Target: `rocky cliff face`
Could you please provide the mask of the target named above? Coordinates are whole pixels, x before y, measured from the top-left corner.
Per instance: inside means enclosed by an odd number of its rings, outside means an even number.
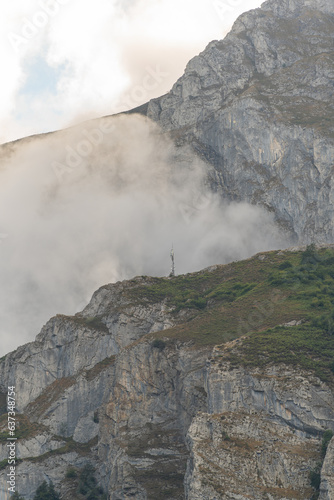
[[[334,439],[332,439],[328,447],[325,460],[322,468],[321,475],[321,480],[320,493],[319,500],[329,500],[334,497]]]
[[[206,383],[209,413],[198,414],[191,424],[188,434],[188,442],[191,454],[186,477],[186,499],[247,498],[265,499],[300,498],[312,498],[309,475],[311,470],[315,470],[319,460],[319,438],[322,430],[329,428],[334,430],[333,395],[332,391],[309,373],[292,370],[285,366],[276,366],[265,371],[234,368],[224,360],[224,349],[215,349],[208,366]],[[328,467],[332,465],[329,451],[327,457],[328,465],[324,464],[323,471],[324,488],[327,488]]]
[[[126,295],[127,290],[148,286],[150,279],[138,278],[129,283],[119,283],[103,287],[95,293],[90,303],[83,312],[73,317],[58,316],[50,320],[33,342],[8,355],[1,363],[1,388],[4,395],[8,386],[14,385],[16,389],[16,407],[19,412],[18,425],[24,438],[18,441],[16,452],[19,459],[24,461],[17,467],[20,478],[19,491],[26,498],[32,498],[41,478],[50,479],[59,484],[64,480],[67,468],[71,466],[83,466],[88,460],[96,465],[97,455],[97,438],[99,431],[98,412],[102,405],[110,399],[115,379],[115,357],[127,346],[145,334],[172,326],[178,320],[175,314],[172,320],[164,301],[147,306],[130,303]],[[1,461],[7,458],[7,441],[0,447]],[[2,423],[2,429],[6,433],[7,423],[5,413]],[[73,498],[71,490],[66,497],[66,483],[64,498]]]
[[[259,204],[274,212],[278,223],[301,241],[333,241],[334,234],[333,217],[333,188],[332,179],[334,159],[333,97],[334,57],[333,47],[334,19],[333,3],[319,0],[271,0],[264,3],[261,8],[245,13],[238,19],[225,39],[212,42],[201,54],[190,61],[183,75],[168,94],[149,103],[147,114],[165,130],[170,132],[177,142],[191,144],[194,151],[215,168],[219,175],[218,183],[226,198]]]
[[[130,281],[101,287],[85,309],[73,317],[57,316],[47,323],[35,340],[0,359],[1,407],[8,387],[15,384],[17,397],[17,490],[30,500],[43,479],[53,481],[63,500],[85,499],[80,489],[79,474],[89,462],[94,467],[96,480],[110,500],[137,499],[201,500],[234,499],[311,499],[315,492],[312,486],[319,479],[321,499],[333,499],[333,438],[324,454],[322,441],[325,430],[334,430],[333,336],[321,318],[333,305],[333,257],[324,251],[308,272],[299,255],[288,256],[283,252],[255,257],[247,265],[237,263],[170,280],[140,277]],[[144,111],[180,144],[188,143],[218,173],[216,186],[227,198],[259,204],[274,212],[278,223],[300,240],[333,240],[333,196],[334,135],[333,122],[333,46],[334,4],[320,0],[269,0],[261,8],[241,16],[225,40],[212,42],[201,55],[192,60],[170,93],[149,103]],[[7,413],[3,407],[0,422],[0,478],[5,483],[7,470]],[[267,332],[259,339],[255,363],[246,338],[235,339],[248,332]],[[268,352],[273,353],[269,363],[264,362]],[[94,494],[103,499],[101,490]]]
[[[33,342],[8,355],[1,362],[1,390],[4,395],[8,385],[15,385],[17,396],[17,489],[24,498],[30,500],[43,480],[52,480],[63,499],[82,499],[78,485],[80,472],[89,462],[95,469],[95,479],[110,500],[159,498],[196,500],[233,499],[307,499],[314,494],[310,479],[312,471],[321,478],[320,499],[332,498],[333,441],[329,444],[325,458],[321,453],[323,431],[334,430],[333,374],[320,379],[313,370],[280,362],[262,366],[247,366],[232,359],[244,346],[244,337],[215,347],[215,339],[205,341],[206,336],[211,335],[212,321],[221,338],[229,328],[229,306],[235,312],[233,300],[225,298],[234,280],[246,277],[258,267],[260,283],[267,270],[284,262],[289,252],[275,252],[254,257],[245,263],[215,267],[193,275],[158,279],[140,277],[130,281],[101,287],[83,311],[72,317],[58,316],[50,320]],[[7,460],[7,413],[2,409],[0,444],[1,481],[5,483]],[[190,286],[203,287],[202,297],[210,297],[206,308],[178,295],[178,289],[193,296]],[[239,308],[253,300],[246,295],[254,290],[258,302],[258,291],[248,286],[235,303]],[[287,303],[275,304],[290,321],[296,314],[296,308],[286,314]],[[331,339],[324,348],[326,356],[332,348]],[[288,326],[287,335],[299,326]],[[243,289],[238,281],[235,290]],[[195,336],[199,324],[201,335]],[[292,259],[300,259],[292,253]]]

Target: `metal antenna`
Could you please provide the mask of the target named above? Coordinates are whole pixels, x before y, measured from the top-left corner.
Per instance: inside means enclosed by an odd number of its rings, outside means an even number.
[[[175,261],[173,245],[172,244],[172,248],[170,254],[171,259],[172,263],[170,275],[168,276],[172,277],[175,276]]]

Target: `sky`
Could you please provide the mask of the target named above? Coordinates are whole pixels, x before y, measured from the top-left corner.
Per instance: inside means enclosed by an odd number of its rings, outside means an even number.
[[[261,4],[258,0],[16,0],[4,3],[0,20],[0,54],[3,67],[0,82],[0,144],[26,136],[57,130],[61,132],[16,142],[0,148],[0,356],[35,337],[50,317],[58,313],[71,315],[83,309],[96,289],[105,284],[141,275],[166,276],[170,269],[170,247],[174,243],[178,275],[248,257],[260,251],[286,247],[286,242],[273,223],[272,216],[259,207],[225,202],[206,185],[208,169],[190,150],[177,150],[148,119],[135,115],[124,115],[88,122],[92,118],[111,115],[137,106],[167,92],[182,74],[188,61],[203,50],[213,40],[223,38],[238,15]],[[80,158],[73,150],[85,145]]]
[[[145,117],[134,114],[120,115],[78,125],[54,134],[37,136],[0,149],[0,339],[0,357],[21,344],[33,340],[47,321],[56,314],[74,315],[88,304],[94,291],[103,285],[143,275],[168,276],[171,264],[170,251],[173,243],[177,275],[200,270],[210,266],[247,258],[261,251],[286,247],[286,241],[274,225],[273,216],[262,208],[244,203],[226,203],[218,193],[213,193],[207,182],[208,168],[187,146],[176,148],[169,138],[162,134],[158,126]]]
[[[28,135],[60,129],[94,117],[103,116],[130,109],[167,92],[182,74],[188,61],[204,49],[210,41],[224,37],[240,13],[261,6],[261,0],[16,0],[12,2],[2,2],[0,22],[0,55],[3,69],[0,84],[0,144]]]

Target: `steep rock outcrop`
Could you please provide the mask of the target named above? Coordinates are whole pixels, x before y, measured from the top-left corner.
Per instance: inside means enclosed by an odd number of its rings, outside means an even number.
[[[333,441],[329,445],[324,458],[322,441],[325,430],[334,430],[333,368],[331,358],[334,348],[332,335],[303,321],[307,294],[311,291],[310,302],[323,273],[327,273],[327,286],[318,291],[326,303],[332,296],[333,284],[328,273],[332,272],[333,248],[322,248],[307,270],[306,258],[311,252],[279,251],[255,256],[247,261],[218,266],[193,274],[171,278],[141,278],[100,288],[84,310],[73,317],[58,316],[49,321],[35,341],[7,355],[0,363],[2,390],[0,401],[0,482],[6,480],[8,423],[4,400],[6,384],[18,378],[17,395],[18,399],[16,457],[17,490],[28,500],[33,500],[36,489],[43,480],[52,480],[64,500],[76,500],[83,468],[90,463],[95,471],[95,479],[110,500],[166,498],[170,500],[255,499],[305,499],[313,496],[310,473],[321,480],[320,496],[331,499],[333,454]],[[252,318],[259,305],[272,308],[254,328],[258,331],[243,338],[238,328],[238,317]],[[285,295],[291,275],[304,279],[304,289],[294,287],[293,308]],[[276,343],[275,358],[270,357],[266,342]],[[264,328],[263,321],[270,327],[266,335],[260,337]],[[244,355],[252,357],[250,365]],[[269,303],[270,293],[276,299]],[[285,349],[295,351],[287,356]]]
[[[311,498],[312,494],[309,478],[309,469],[316,466],[319,455],[319,440],[310,436],[295,433],[292,429],[273,422],[264,412],[244,412],[226,412],[219,414],[206,414],[198,415],[191,425],[188,435],[188,439],[192,454],[186,478],[186,498],[191,500],[240,499],[252,498],[256,499]]]
[[[326,455],[321,472],[321,480],[319,500],[331,500],[334,496],[334,439],[332,439],[328,446]]]
[[[72,317],[59,315],[51,319],[44,327],[34,342],[30,343],[6,356],[4,362],[0,363],[0,374],[1,386],[5,392],[9,385],[16,385],[17,397],[16,403],[19,410],[24,410],[27,405],[41,395],[44,389],[60,379],[78,376],[83,372],[89,370],[107,358],[117,354],[122,348],[151,331],[157,331],[170,327],[177,318],[172,319],[164,303],[148,304],[141,304],[137,306],[135,300],[127,297],[126,293],[129,289],[133,290],[138,286],[146,286],[145,278],[138,278],[130,282],[118,283],[101,287],[93,296],[91,301],[83,311]],[[148,278],[147,284],[151,283]]]
[[[334,241],[333,202],[334,197],[332,179],[334,160],[333,56],[334,11],[332,2],[313,0],[288,0],[279,2],[270,0],[264,3],[260,9],[253,10],[240,16],[224,40],[211,42],[203,52],[189,62],[183,75],[168,94],[149,102],[146,114],[159,124],[165,131],[169,131],[178,143],[190,143],[194,151],[214,167],[218,173],[220,187],[226,198],[259,204],[274,212],[278,223],[300,241]]]
[[[24,498],[31,499],[42,480],[51,480],[60,487],[62,483],[63,498],[73,499],[73,489],[64,481],[69,467],[81,468],[89,461],[100,473],[96,447],[99,431],[99,411],[103,403],[110,400],[110,394],[115,382],[115,356],[130,344],[151,331],[158,331],[171,326],[185,316],[172,315],[163,300],[145,305],[133,297],[128,297],[126,293],[151,282],[149,278],[137,278],[131,281],[104,286],[95,293],[85,310],[73,317],[57,316],[48,322],[34,341],[7,355],[0,364],[0,377],[2,390],[5,395],[8,386],[14,385],[16,392],[16,410],[25,418],[19,420],[17,424],[24,436],[17,441],[16,458],[24,461],[17,466],[17,475],[20,479],[18,489]],[[6,461],[7,451],[6,439],[0,448],[1,459]],[[1,421],[1,429],[6,436],[7,422],[5,418]]]
[[[276,366],[267,369],[264,373],[256,370],[252,372],[244,368],[233,368],[220,355],[209,364],[207,384],[209,411],[214,414],[229,411],[249,410],[264,411],[274,420],[284,423],[292,428],[305,432],[311,431],[318,432],[328,428],[334,430],[334,398],[331,388],[326,384],[310,374],[297,373],[293,368]]]
[[[191,421],[198,410],[206,408],[206,396],[204,388],[205,361],[207,354],[205,349],[199,352],[180,343],[167,345],[163,348],[154,347],[149,343],[142,343],[123,352],[117,359],[114,385],[109,400],[101,411],[101,428],[99,446],[99,458],[105,465],[106,475],[109,479],[108,489],[111,499],[115,500],[132,496],[136,498],[152,498],[159,496],[166,498],[184,498],[183,482],[188,456],[184,437]]]
[[[284,366],[273,366],[265,370],[238,368],[233,367],[224,358],[225,346],[222,350],[215,348],[212,359],[208,363],[206,387],[208,395],[208,412],[197,415],[190,427],[188,434],[188,442],[191,454],[186,477],[186,498],[193,500],[228,498],[236,499],[257,498],[255,499],[311,498],[310,471],[316,470],[320,459],[320,437],[325,429],[334,429],[334,402],[331,388],[311,374]],[[322,473],[324,488],[327,488],[327,479],[332,463],[329,449]]]

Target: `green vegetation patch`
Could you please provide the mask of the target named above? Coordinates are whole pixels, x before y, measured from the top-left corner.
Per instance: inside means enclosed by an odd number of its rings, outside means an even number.
[[[328,446],[330,442],[334,435],[333,431],[329,429],[325,431],[323,435],[321,451],[322,458],[324,459],[327,451]]]
[[[104,492],[103,488],[97,484],[97,481],[95,477],[95,469],[89,461],[82,469],[70,467],[67,471],[65,477],[67,484],[67,491],[70,491],[71,497],[74,500],[106,500],[107,496]]]
[[[45,480],[37,489],[33,500],[60,500],[60,497],[56,491],[52,482],[48,483]]]
[[[279,311],[289,310],[293,314],[292,318],[298,320],[302,313],[303,323],[287,327],[283,325],[256,331],[243,340],[242,345],[232,349],[228,357],[235,364],[240,364],[248,366],[264,366],[270,363],[283,363],[300,367],[312,371],[324,381],[333,381],[334,365],[334,253],[332,249],[323,250],[319,252],[311,245],[304,252],[300,253],[298,266],[283,263],[275,267],[264,284],[268,286],[268,293],[271,285],[277,287],[282,295],[276,306]]]
[[[40,425],[36,423],[32,423],[27,416],[22,414],[16,413],[15,419],[16,421],[15,437],[17,440],[24,439],[32,438],[33,437],[45,429],[45,427]],[[6,443],[7,439],[11,437],[8,430],[8,419],[7,414],[3,414],[0,419],[0,428],[3,429],[0,433],[0,443]]]
[[[106,500],[107,496],[101,487],[97,485],[97,481],[95,477],[95,468],[89,463],[87,463],[82,470],[79,477],[78,486],[78,492],[83,498],[91,500],[100,499]]]
[[[232,350],[229,355],[232,362],[252,366],[264,366],[270,363],[282,363],[299,366],[313,371],[323,380],[333,380],[334,368],[334,250],[330,248],[317,249],[311,244],[305,251],[289,252],[269,252],[244,261],[235,262],[227,266],[218,266],[215,270],[167,279],[157,279],[143,290],[137,290],[142,301],[155,301],[164,299],[178,311],[193,303],[195,293],[206,302],[206,307],[194,309],[186,321],[170,329],[148,335],[152,341],[163,340],[168,346],[171,341],[192,341],[194,345],[207,346],[222,344],[242,336],[247,336],[239,347]]]
[[[93,368],[84,371],[84,375],[87,380],[90,381],[94,379],[104,370],[111,366],[115,363],[116,356],[112,354],[112,356],[106,358],[100,362],[96,364]]]
[[[0,415],[7,413],[7,394],[5,393],[0,393]]]
[[[315,468],[310,471],[309,476],[310,482],[312,487],[315,491],[312,496],[311,500],[316,500],[319,498],[321,481],[321,471],[327,450],[329,443],[333,437],[334,434],[332,430],[329,429],[324,432],[322,439],[321,448],[321,460],[317,464]]]
[[[102,321],[102,316],[84,317],[77,315],[76,316],[72,316],[66,317],[66,318],[71,320],[77,324],[81,326],[87,327],[104,333],[109,333],[109,331],[107,327]]]
[[[313,327],[305,324],[293,327],[277,327],[259,333],[255,333],[246,338],[238,348],[233,350],[228,356],[229,360],[236,365],[240,365],[258,367],[263,367],[269,364],[278,364],[282,363],[300,367],[307,370],[311,370],[324,381],[328,381],[333,379],[333,374],[331,368],[334,358],[334,336],[329,338],[324,333]]]
[[[241,271],[240,273],[236,262],[235,265],[219,266],[213,271],[207,270],[195,273],[169,278],[153,278],[150,284],[143,287],[136,287],[128,291],[128,294],[135,303],[152,304],[166,300],[169,307],[176,313],[182,310],[192,309],[199,311],[206,309],[209,304],[220,302],[232,302],[252,290],[257,285],[248,281]]]
[[[66,377],[56,380],[43,391],[41,395],[28,405],[26,411],[29,416],[33,416],[35,418],[40,418],[54,402],[58,400],[65,391],[76,383],[76,379],[73,377]]]
[[[49,451],[42,455],[35,457],[30,457],[26,459],[30,461],[39,463],[53,456],[59,455],[63,455],[69,453],[74,452],[81,456],[85,457],[91,453],[91,448],[97,445],[98,439],[97,437],[93,438],[93,439],[86,443],[79,443],[75,441],[71,438],[62,437],[62,441],[64,441],[65,445],[57,449]]]
[[[8,458],[4,459],[1,461],[0,462],[0,470],[6,469],[8,465],[8,459],[6,459]]]

